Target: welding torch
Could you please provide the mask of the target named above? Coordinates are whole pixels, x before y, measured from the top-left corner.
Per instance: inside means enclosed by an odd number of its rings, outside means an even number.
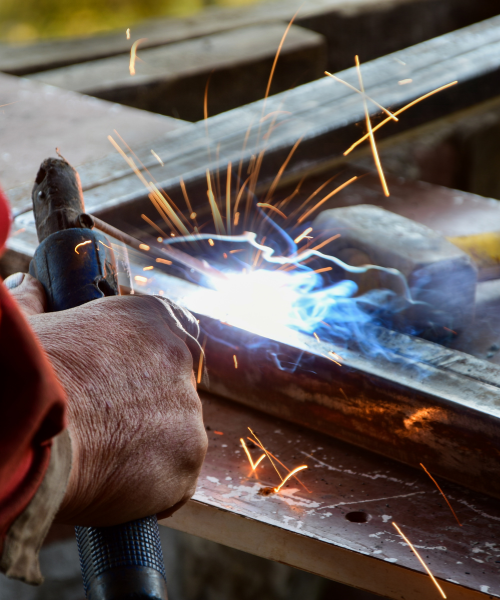
[[[78,173],[65,160],[49,158],[43,161],[38,172],[32,193],[33,208],[39,244],[30,265],[30,274],[40,281],[46,293],[49,311],[67,310],[106,296],[119,295],[118,276],[112,247],[106,236],[95,229],[93,219],[85,213],[83,195]],[[122,524],[106,527],[75,527],[86,600],[167,600],[166,577],[157,519],[155,515]]]

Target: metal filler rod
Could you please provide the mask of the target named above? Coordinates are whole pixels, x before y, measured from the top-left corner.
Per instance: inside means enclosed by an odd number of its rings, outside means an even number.
[[[41,282],[47,295],[49,311],[66,310],[105,296],[119,295],[119,290],[114,255],[107,238],[100,232],[93,229],[93,221],[85,213],[82,190],[78,173],[65,160],[49,158],[41,164],[32,193],[33,207],[39,243],[30,266],[30,273]],[[167,600],[166,578],[157,520],[155,515],[123,524],[107,527],[75,527],[85,592],[87,600]]]

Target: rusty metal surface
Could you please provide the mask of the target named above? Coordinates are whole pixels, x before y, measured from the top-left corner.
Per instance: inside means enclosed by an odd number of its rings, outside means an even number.
[[[292,545],[301,543],[295,534],[353,552],[351,571],[339,572],[336,564],[322,565],[318,558],[317,570],[329,568],[330,572],[321,574],[397,598],[439,598],[429,579],[416,580],[414,574],[424,571],[391,524],[394,520],[414,544],[436,577],[484,593],[485,598],[500,597],[500,506],[498,501],[456,485],[440,480],[443,489],[463,525],[459,527],[441,495],[425,473],[336,440],[213,396],[202,394],[209,447],[194,501],[224,510],[227,518],[232,513],[275,527],[290,534],[288,544],[291,555]],[[262,486],[275,486],[280,480],[266,460],[257,469],[257,477],[253,476],[239,441],[249,435],[247,427],[252,427],[266,447],[291,469],[306,463],[309,468],[299,474],[309,493],[292,478],[278,495],[262,496],[258,493]],[[407,590],[396,590],[397,568],[388,571],[385,591],[377,588],[376,577],[369,581],[355,561],[364,556],[371,557],[377,571],[382,572],[386,566],[398,567],[407,583]],[[256,554],[265,555],[266,550],[258,539],[242,539],[234,544]],[[444,584],[449,598],[461,598],[456,586]],[[362,512],[365,523],[349,522],[353,512]],[[191,523],[195,534],[197,526],[208,535],[209,523]],[[255,447],[251,451],[255,461],[262,453]],[[288,551],[283,550],[284,563]],[[217,530],[210,534],[216,539]]]

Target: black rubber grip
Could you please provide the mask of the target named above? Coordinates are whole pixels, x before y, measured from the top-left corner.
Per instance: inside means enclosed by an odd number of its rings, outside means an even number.
[[[85,592],[87,600],[100,600],[147,599],[162,600],[166,599],[166,578],[158,526],[156,516],[152,516],[119,525],[99,528],[89,527],[75,527]],[[133,576],[127,576],[127,572]]]

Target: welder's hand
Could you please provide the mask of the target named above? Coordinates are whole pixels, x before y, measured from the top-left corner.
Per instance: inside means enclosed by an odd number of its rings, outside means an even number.
[[[189,333],[197,334],[197,323],[192,317],[174,305],[154,297],[136,296],[104,298],[68,311],[36,314],[44,306],[43,293],[27,277],[24,282],[30,289],[19,286],[11,291],[26,313],[68,395],[68,426],[73,448],[73,462],[67,491],[57,521],[73,524],[99,526],[115,524],[156,513],[166,516],[178,508],[194,493],[196,482],[205,454],[207,441],[193,373],[193,360],[188,346],[196,353],[197,345]]]
[[[25,273],[16,273],[4,279],[4,284],[9,290],[11,294],[16,300],[23,312],[27,317],[37,314],[44,313],[46,309],[47,299],[42,284],[30,275]]]

